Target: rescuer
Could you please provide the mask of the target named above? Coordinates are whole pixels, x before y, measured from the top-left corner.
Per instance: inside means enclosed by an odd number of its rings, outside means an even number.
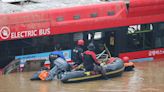
[[[39,76],[40,79],[43,80],[52,80],[56,77],[55,76],[61,73],[66,71],[70,71],[71,69],[70,65],[68,64],[64,58],[63,54],[61,53],[63,52],[56,51],[54,52],[53,52],[49,55],[49,59],[51,64],[51,69],[48,73],[48,71],[42,71]]]
[[[73,60],[75,64],[73,65],[77,66],[79,65],[83,62],[82,59],[83,54],[82,56],[84,49],[84,44],[85,44],[84,40],[81,39],[77,41],[77,46],[73,49],[72,53],[73,51],[72,55],[73,53],[72,57],[72,61]]]
[[[106,73],[105,69],[103,68],[101,63],[96,59],[96,55],[94,51],[95,49],[95,47],[93,43],[90,43],[87,48],[89,49],[83,53],[85,54],[83,55],[84,59],[83,61],[85,70],[88,71],[96,71],[97,73],[97,71],[101,73],[106,80],[105,72]]]

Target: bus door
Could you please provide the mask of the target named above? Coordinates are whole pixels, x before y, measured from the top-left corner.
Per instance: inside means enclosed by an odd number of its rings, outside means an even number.
[[[105,35],[105,43],[109,50],[112,56],[116,56],[115,49],[115,32],[113,31],[109,32],[106,32]]]
[[[105,34],[105,41],[106,45],[111,53],[112,56],[116,57],[120,54],[118,53],[121,53],[126,51],[126,44],[127,40],[126,42],[127,36],[126,35],[128,27],[121,27],[117,28],[109,29],[111,31],[106,31]]]

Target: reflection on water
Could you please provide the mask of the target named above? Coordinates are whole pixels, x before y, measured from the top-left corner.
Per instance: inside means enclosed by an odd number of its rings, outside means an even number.
[[[86,82],[67,84],[61,83],[61,82],[57,80],[51,81],[31,81],[29,80],[32,75],[34,72],[15,73],[7,75],[0,76],[0,92],[164,92],[164,61],[162,62],[148,62],[136,63],[136,67],[135,71],[130,72],[126,72],[120,77],[110,79],[106,80],[99,80]]]

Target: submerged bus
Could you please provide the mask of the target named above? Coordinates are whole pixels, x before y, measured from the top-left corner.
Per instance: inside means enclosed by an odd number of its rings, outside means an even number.
[[[29,54],[47,52],[57,50],[63,50],[72,49],[75,45],[76,41],[80,39],[84,39],[87,46],[94,38],[94,43],[97,48],[97,53],[99,53],[99,48],[105,43],[113,56],[120,56],[118,57],[128,56],[132,60],[142,58],[162,58],[164,55],[164,0],[131,0],[128,3],[123,1],[107,2],[102,3],[98,4],[92,4],[88,5],[63,8],[36,11],[15,13],[9,14],[0,14],[0,64],[2,68],[16,56]]]

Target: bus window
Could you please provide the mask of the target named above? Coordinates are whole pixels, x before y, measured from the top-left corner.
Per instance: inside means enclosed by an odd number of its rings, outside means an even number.
[[[77,15],[73,16],[73,19],[76,20],[80,19],[80,15]]]
[[[108,11],[107,14],[108,16],[112,16],[116,13],[113,11]]]
[[[161,47],[164,47],[164,23],[160,23],[159,29],[161,32]]]
[[[94,40],[98,40],[102,38],[102,32],[95,32],[94,35],[93,35],[89,33],[88,36],[88,40],[92,40],[92,36],[94,36],[93,40],[94,38]]]
[[[94,36],[94,39],[97,40],[102,38],[102,32],[96,32]]]
[[[93,18],[97,17],[99,15],[96,13],[92,13],[90,16]]]
[[[143,24],[141,25],[137,25],[129,26],[127,33],[128,39],[127,37],[128,41],[128,47],[130,51],[140,50],[149,49],[153,48],[153,38],[152,40],[153,34],[153,25],[151,24]]]
[[[164,23],[158,23],[160,24],[155,24],[155,47],[164,47]]]
[[[57,22],[64,21],[64,17],[62,16],[60,16],[56,18],[56,20]]]
[[[82,39],[83,39],[83,33],[74,33],[73,36],[73,40],[76,41]]]

